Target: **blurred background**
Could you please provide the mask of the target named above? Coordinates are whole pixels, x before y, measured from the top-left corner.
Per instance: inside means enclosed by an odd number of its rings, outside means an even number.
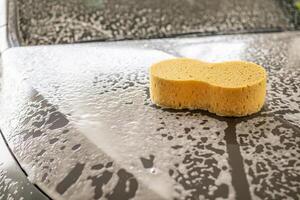
[[[296,0],[194,0],[87,0],[17,0],[17,25],[20,41],[22,45],[33,45],[67,43],[101,40],[146,39],[150,38],[179,37],[185,35],[207,35],[241,33],[256,32],[267,32],[299,29],[300,21],[299,15],[300,5],[300,1]]]

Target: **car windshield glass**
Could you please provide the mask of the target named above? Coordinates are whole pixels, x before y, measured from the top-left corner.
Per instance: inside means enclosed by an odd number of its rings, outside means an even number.
[[[290,0],[177,0],[63,0],[17,0],[17,21],[20,38],[22,45],[30,45],[68,43],[99,40],[147,39],[180,36],[189,34],[200,35],[223,34],[253,32],[263,32],[287,30],[293,30],[297,29],[298,21],[297,2]]]

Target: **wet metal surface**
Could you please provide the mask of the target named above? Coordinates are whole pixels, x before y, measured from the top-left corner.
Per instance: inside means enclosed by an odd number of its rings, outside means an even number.
[[[299,58],[300,32],[287,32],[285,33],[210,37],[183,39],[172,39],[123,42],[79,44],[58,46],[45,46],[13,48],[4,52],[3,56],[4,66],[4,75],[1,112],[5,115],[0,121],[1,127],[9,145],[32,182],[36,184],[55,199],[149,199],[299,199],[300,189],[300,87],[300,62]],[[219,61],[240,59],[255,62],[265,67],[269,73],[267,100],[263,110],[259,113],[245,118],[224,118],[202,111],[178,111],[160,108],[152,104],[149,98],[148,69],[152,63],[170,57],[188,57],[201,59],[207,61]]]
[[[45,196],[38,190],[33,186],[19,166],[11,154],[2,137],[0,132],[0,199],[3,200],[9,199],[16,200],[22,200],[33,199],[46,200],[49,199]]]
[[[35,45],[46,44],[69,43],[96,40],[109,40],[158,38],[195,33],[202,35],[229,33],[259,32],[288,30],[293,30],[299,25],[297,21],[299,18],[296,10],[292,2],[288,0],[229,0],[225,1],[219,0],[149,0],[142,1],[138,0],[66,0],[62,1],[58,0],[17,0],[18,9],[16,14],[21,37],[21,45]]]

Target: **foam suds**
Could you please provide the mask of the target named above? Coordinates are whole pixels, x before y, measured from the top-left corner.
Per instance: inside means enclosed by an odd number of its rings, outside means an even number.
[[[1,107],[1,129],[18,160],[35,183],[55,199],[112,199],[120,196],[124,199],[141,199],[146,200],[171,198],[184,199],[236,199],[241,192],[237,190],[240,178],[250,186],[249,198],[295,198],[299,193],[299,172],[298,168],[299,142],[299,133],[297,117],[299,112],[299,71],[282,69],[286,64],[286,53],[290,36],[299,37],[296,33],[251,35],[209,38],[174,39],[132,42],[118,42],[118,48],[114,47],[115,43],[88,44],[44,47],[14,48],[4,52],[4,64],[11,67],[4,69],[3,100],[6,106]],[[152,63],[173,57],[165,51],[180,57],[180,48],[192,44],[198,47],[193,49],[197,52],[203,43],[212,45],[216,42],[231,43],[233,38],[243,44],[243,60],[253,61],[267,68],[270,74],[267,104],[259,114],[247,118],[231,120],[213,116],[206,112],[186,111],[178,111],[156,107],[149,99],[148,70]],[[227,149],[234,146],[241,159],[236,166],[228,161],[234,154]],[[231,176],[238,171],[243,177]],[[268,188],[255,183],[264,183]],[[224,54],[224,59],[231,56]]]

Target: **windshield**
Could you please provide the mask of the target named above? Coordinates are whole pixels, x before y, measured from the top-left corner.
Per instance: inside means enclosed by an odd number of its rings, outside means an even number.
[[[21,45],[32,45],[66,43],[70,43],[86,41],[101,40],[142,39],[170,37],[179,36],[189,34],[203,35],[236,33],[277,31],[286,30],[294,30],[298,27],[296,3],[290,0],[181,0],[63,0],[18,0],[17,4],[18,20],[18,27],[20,31]]]

